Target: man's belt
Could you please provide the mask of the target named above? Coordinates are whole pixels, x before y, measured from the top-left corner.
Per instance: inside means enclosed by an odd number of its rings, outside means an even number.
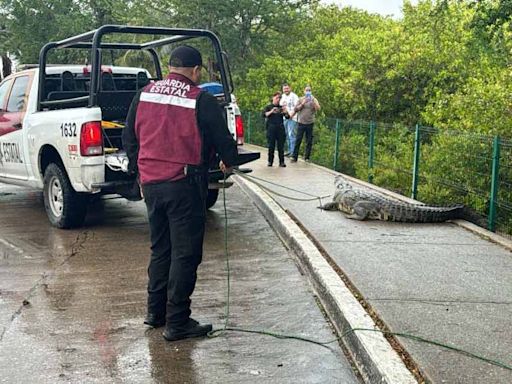
[[[189,177],[204,176],[206,175],[208,170],[203,166],[199,165],[185,165],[184,168],[184,174]]]

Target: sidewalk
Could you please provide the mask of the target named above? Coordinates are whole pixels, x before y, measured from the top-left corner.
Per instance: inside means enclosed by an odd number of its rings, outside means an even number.
[[[406,224],[375,221],[360,222],[346,219],[340,212],[325,212],[317,209],[318,202],[299,202],[276,197],[276,201],[295,216],[318,241],[392,331],[412,334],[454,346],[511,365],[512,360],[512,255],[510,251],[452,223],[436,224]],[[427,378],[435,383],[512,383],[512,372],[435,346],[399,338]],[[265,150],[258,148],[262,153],[261,160],[251,164],[256,176],[316,195],[333,194],[335,177],[331,171],[300,161],[294,164],[287,162],[287,168],[267,167]],[[290,194],[289,190],[280,192]]]

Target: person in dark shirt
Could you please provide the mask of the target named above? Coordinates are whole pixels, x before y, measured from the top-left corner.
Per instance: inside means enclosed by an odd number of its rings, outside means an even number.
[[[148,213],[151,239],[151,257],[148,269],[148,310],[144,323],[153,327],[166,326],[163,335],[166,340],[173,341],[185,338],[205,336],[212,328],[211,324],[202,324],[191,318],[190,299],[195,287],[198,267],[202,259],[206,212],[206,201],[208,182],[208,168],[212,154],[218,153],[221,159],[220,168],[225,173],[230,171],[230,166],[236,165],[238,154],[236,143],[231,136],[223,116],[222,108],[214,97],[197,87],[201,76],[202,59],[199,51],[189,46],[180,46],[172,51],[169,65],[170,73],[168,77],[146,86],[134,98],[128,114],[126,127],[123,131],[123,145],[129,159],[129,172],[138,174]]]
[[[284,107],[280,106],[281,92],[276,92],[272,98],[272,102],[264,108],[263,115],[266,119],[266,124],[268,148],[268,166],[272,166],[273,164],[275,148],[277,143],[277,147],[280,167],[286,167],[284,160],[284,146],[286,135],[284,126],[283,117],[289,117]]]

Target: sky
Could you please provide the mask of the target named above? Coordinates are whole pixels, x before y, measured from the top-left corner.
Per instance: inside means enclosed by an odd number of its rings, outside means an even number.
[[[395,18],[399,18],[402,16],[401,7],[404,0],[323,0],[322,2],[326,4],[335,4],[339,6],[350,6],[355,8],[359,8],[367,11],[371,13],[378,13],[384,16],[389,15],[393,16]],[[412,0],[411,3],[416,4],[418,0]]]

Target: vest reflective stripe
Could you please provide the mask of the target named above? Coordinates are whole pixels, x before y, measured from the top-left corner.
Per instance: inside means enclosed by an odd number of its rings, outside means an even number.
[[[166,104],[181,107],[192,109],[196,109],[196,100],[192,99],[188,99],[181,97],[156,93],[152,93],[142,92],[140,97],[140,101],[161,104]]]
[[[178,74],[170,74],[166,79],[147,85],[141,93],[136,115],[135,131],[139,144],[138,165],[141,183],[145,184],[177,180],[185,178],[184,165],[200,165],[202,160],[202,136],[197,122],[196,111],[197,99],[201,93],[201,89],[196,86],[190,79]]]

